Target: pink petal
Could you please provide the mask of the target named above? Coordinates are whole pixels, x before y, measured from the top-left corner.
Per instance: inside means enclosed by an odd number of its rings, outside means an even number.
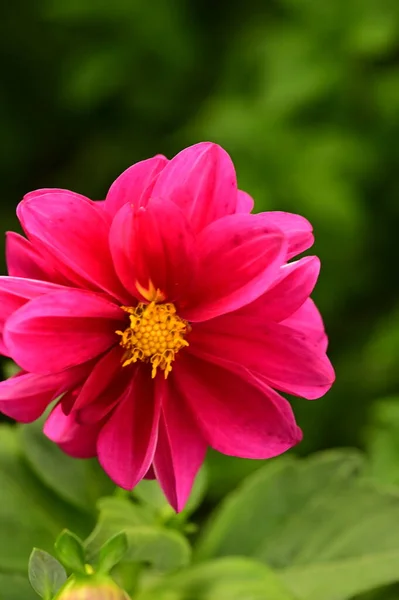
[[[154,393],[154,382],[151,378],[146,364],[135,369],[135,375],[116,408],[104,426],[98,438],[97,448],[99,461],[103,468],[115,483],[124,489],[131,489],[144,477],[151,465],[156,447],[161,397]]]
[[[220,146],[207,142],[203,142],[190,147],[180,152],[168,163],[159,176],[156,182],[152,193],[152,197],[172,200],[183,210],[194,231],[199,231],[215,220],[235,212],[237,200],[237,184],[234,166],[229,156]]]
[[[276,456],[284,452],[299,442],[301,438],[301,433],[295,422],[292,410],[288,402],[266,385],[238,366],[235,372],[186,354],[176,363],[173,373],[178,388],[189,405],[207,442],[215,449],[225,454],[246,458],[255,458],[262,459]]]
[[[0,383],[0,411],[12,418],[20,422],[30,422],[36,420],[44,411],[49,403],[70,387],[76,386],[85,376],[88,370],[88,365],[83,365],[77,368],[50,375],[40,375],[29,373],[21,373]]]
[[[28,278],[53,282],[58,283],[63,283],[67,282],[66,278],[56,271],[55,266],[51,264],[51,261],[45,259],[29,240],[14,232],[6,232],[6,259],[9,276]]]
[[[271,323],[263,324],[258,315],[244,316],[232,313],[206,323],[197,324],[190,333],[190,352],[212,361],[219,362],[220,357],[233,363],[241,365],[262,378],[271,386],[285,392],[310,399],[319,398],[329,390],[335,378],[332,366],[319,344],[314,342],[312,337],[307,337],[306,331],[298,331],[281,324]]]
[[[0,412],[20,422],[28,423],[33,421],[40,417],[50,402],[57,397],[58,389],[57,384],[53,381],[51,376],[45,376],[26,373],[18,376],[10,378],[0,383]]]
[[[278,228],[282,231],[288,239],[289,242],[287,260],[298,254],[303,252],[313,245],[314,239],[312,231],[313,229],[309,221],[300,215],[277,211],[272,211],[263,213],[268,219],[269,224]]]
[[[34,298],[57,291],[67,291],[69,288],[45,281],[33,279],[7,276],[0,276],[0,291],[1,317],[8,316],[28,301]]]
[[[136,163],[123,172],[113,183],[107,195],[104,206],[105,210],[114,216],[122,206],[128,203],[137,208],[146,204],[149,198],[158,174],[163,170],[168,161],[162,154],[155,157]]]
[[[132,258],[132,249],[136,243],[135,238],[136,216],[135,210],[130,203],[122,206],[114,218],[112,224],[109,236],[109,243],[115,271],[124,286],[133,297],[137,296],[136,279],[136,266]]]
[[[237,200],[236,213],[251,213],[254,207],[254,201],[252,197],[247,193],[241,190],[238,190],[237,196]]]
[[[45,256],[49,256],[58,261],[59,271],[77,284],[85,287],[89,286],[96,290],[104,290],[123,302],[126,300],[126,295],[114,271],[108,244],[108,237],[110,224],[105,212],[96,203],[70,192],[58,192],[34,196],[22,201],[17,208],[17,213],[24,229],[29,237]]]
[[[0,279],[0,304],[1,308],[0,321],[0,353],[4,354],[8,356],[9,354],[3,339],[3,334],[5,323],[10,316],[30,299],[60,289],[66,289],[59,286],[48,282],[12,277],[2,276]]]
[[[130,383],[134,373],[133,366],[122,367],[122,359],[124,351],[119,345],[112,348],[102,357],[98,361],[83,386],[73,407],[76,414],[77,421],[82,424],[89,424],[103,419],[112,409],[119,400]]]
[[[181,511],[184,507],[190,494],[195,477],[205,458],[207,445],[183,399],[173,384],[173,378],[167,381],[160,377],[156,382],[164,388],[163,393],[162,411],[160,419],[158,441],[154,461],[154,466],[156,477],[170,503],[177,512]]]
[[[283,321],[283,324],[298,331],[306,334],[306,336],[320,346],[320,350],[324,352],[327,350],[328,340],[324,327],[323,321],[319,311],[314,303],[312,299],[308,298],[302,306],[293,314],[288,318]]]
[[[62,409],[62,404],[58,403],[54,408],[47,419],[44,428],[44,432],[47,437],[54,442],[67,454],[75,458],[91,458],[96,456],[96,445],[99,433],[103,423],[98,423],[88,426],[77,423],[74,411],[68,415],[65,415]],[[76,395],[76,391],[70,393]]]
[[[273,285],[259,298],[252,303],[240,309],[239,314],[258,315],[259,320],[269,320],[277,322],[281,321],[287,318],[300,308],[309,297],[312,292],[317,281],[320,269],[320,261],[316,256],[311,256],[283,265],[280,269],[280,276]]]
[[[119,307],[100,295],[82,290],[70,289],[66,291],[58,291],[33,299],[18,310],[8,319],[4,332],[4,341],[14,360],[25,370],[45,374],[57,372],[82,363],[95,357],[117,343],[118,338],[115,332],[123,326],[125,315]]]
[[[129,204],[124,205],[114,219],[110,234],[110,245],[116,271],[125,288],[141,299],[136,287],[147,289],[154,287],[162,292],[167,300],[172,302],[177,301],[186,295],[196,277],[197,261],[194,236],[183,213],[173,202],[151,199],[145,208],[135,209]],[[150,296],[144,299],[151,300]]]
[[[3,330],[1,324],[0,326],[0,355],[4,356],[9,357],[9,353],[4,343],[2,335],[3,335]]]
[[[265,378],[268,383],[281,391],[311,400],[322,397],[331,387],[335,380],[334,370],[328,358],[319,343],[315,343],[312,338],[306,337],[306,331],[298,331],[280,324],[272,327],[267,342],[269,350],[269,363],[268,368],[265,372]]]
[[[210,319],[224,313],[233,311],[253,301],[264,293],[273,284],[286,257],[286,242],[280,231],[268,225],[267,218],[263,215],[236,214],[216,221],[202,232],[198,239],[198,250],[200,265],[197,287],[194,289],[190,307],[186,309],[183,317],[193,321]]]
[[[82,195],[65,189],[57,188],[41,188],[32,191],[24,195],[23,200],[30,200],[37,197],[41,197],[45,195],[50,195],[54,196],[54,194],[65,194],[72,195],[83,200],[87,202],[88,198]]]

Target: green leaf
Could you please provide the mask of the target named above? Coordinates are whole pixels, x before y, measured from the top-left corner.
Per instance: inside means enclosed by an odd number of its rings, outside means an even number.
[[[35,548],[32,552],[29,561],[28,573],[30,583],[37,594],[46,600],[51,600],[67,579],[67,575],[62,565],[52,556],[46,552]]]
[[[51,551],[55,540],[61,529],[67,526],[86,536],[90,524],[90,519],[65,503],[42,484],[32,473],[25,460],[19,442],[19,437],[15,427],[3,425],[0,428],[0,480],[1,484],[0,521],[1,542],[0,547],[0,571],[26,573],[28,561],[33,545],[39,546],[44,549]]]
[[[12,574],[0,573],[0,600],[37,600],[37,595],[29,582],[28,577],[18,574]]]
[[[103,544],[112,536],[122,531],[127,535],[128,547],[124,560],[128,561],[149,562],[162,571],[186,565],[190,561],[191,550],[187,540],[177,531],[154,525],[153,514],[126,498],[111,497],[101,499],[98,504],[100,511],[98,523],[86,542],[87,553],[91,560],[97,557]]]
[[[55,543],[55,549],[61,562],[74,573],[85,573],[85,552],[82,541],[73,533],[64,529],[58,537]]]
[[[137,600],[206,600],[294,600],[294,596],[287,590],[272,570],[265,566],[251,560],[242,558],[226,558],[194,566],[163,578],[154,586],[138,595]]]
[[[399,580],[399,494],[382,491],[363,478],[363,460],[358,453],[342,450],[317,454],[306,460],[294,461],[281,460],[263,469],[247,480],[241,488],[229,496],[206,528],[198,544],[197,557],[204,558],[243,553],[278,568],[283,580],[294,593],[307,600],[345,600],[358,593]]]
[[[183,511],[177,514],[175,512],[170,505],[156,480],[142,480],[133,490],[132,495],[142,504],[148,508],[151,507],[154,512],[154,519],[158,521],[161,520],[177,526],[181,523],[186,521],[190,515],[198,508],[205,494],[207,483],[207,474],[204,467],[199,472],[196,478],[188,501]]]
[[[376,553],[372,552],[368,555],[352,558],[344,558],[340,560],[332,560],[325,563],[289,568],[280,573],[280,577],[289,589],[294,590],[298,597],[308,600],[347,600],[356,595],[399,580],[399,548],[397,551]]]
[[[148,525],[152,525],[154,522],[153,512],[146,507],[137,505],[127,498],[114,496],[102,498],[98,501],[97,505],[99,510],[98,522],[85,543],[88,557],[91,559],[98,554],[101,548],[110,538],[116,534],[136,526]]]
[[[253,554],[253,548],[270,533],[274,525],[273,518],[264,518],[268,513],[266,506],[269,482],[281,473],[285,473],[286,468],[294,467],[294,458],[283,457],[279,460],[271,461],[246,479],[244,483],[228,496],[216,511],[209,522],[205,527],[197,543],[195,553],[196,558],[202,560],[232,554],[249,556]],[[282,508],[283,498],[276,498],[275,502]],[[275,497],[270,497],[271,503]]]
[[[98,560],[97,569],[99,572],[108,573],[115,565],[119,563],[126,553],[128,548],[128,542],[125,533],[118,533],[111,538],[101,547]]]
[[[64,500],[81,510],[92,512],[99,497],[110,494],[114,490],[115,486],[105,474],[96,460],[79,460],[68,456],[42,433],[44,420],[43,418],[34,423],[20,426],[19,431],[22,447],[29,463],[38,478]]]
[[[267,461],[244,459],[224,455],[210,449],[207,454],[206,465],[209,482],[207,494],[215,503],[220,501],[223,497],[237,487],[243,479],[261,468]]]
[[[181,534],[176,531],[159,527],[142,526],[144,527],[135,527],[125,530],[128,541],[128,550],[124,559],[139,562],[148,562],[155,568],[159,570],[166,571],[185,566],[190,562],[191,554],[191,549],[187,541]]]

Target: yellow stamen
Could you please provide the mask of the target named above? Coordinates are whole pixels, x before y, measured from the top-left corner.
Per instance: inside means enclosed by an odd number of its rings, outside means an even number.
[[[136,287],[140,294],[149,302],[162,302],[165,300],[165,296],[160,290],[156,288],[151,280],[150,280],[147,288],[143,286],[136,280]]]
[[[121,308],[129,314],[130,326],[123,331],[115,331],[121,338],[120,345],[126,350],[122,366],[126,366],[139,360],[152,363],[152,378],[155,378],[158,368],[162,369],[166,380],[171,370],[175,356],[180,349],[189,345],[184,336],[190,331],[190,325],[176,314],[176,307],[171,303],[158,304],[153,301],[148,304],[140,302],[135,308],[125,306]]]

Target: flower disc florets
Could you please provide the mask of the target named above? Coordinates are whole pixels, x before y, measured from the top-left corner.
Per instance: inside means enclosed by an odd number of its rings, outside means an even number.
[[[158,304],[154,302],[147,304],[140,302],[135,308],[129,307],[122,307],[130,316],[130,326],[123,331],[115,332],[122,337],[120,344],[126,350],[122,366],[126,366],[139,360],[151,362],[152,366],[152,379],[156,376],[157,368],[163,369],[165,380],[172,369],[172,364],[176,354],[180,349],[189,345],[185,337],[190,328],[188,322],[182,319],[177,315],[175,306],[171,303]]]

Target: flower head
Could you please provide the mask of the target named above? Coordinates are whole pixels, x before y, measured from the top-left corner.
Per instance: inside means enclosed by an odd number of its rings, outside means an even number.
[[[0,326],[0,351],[13,359],[22,369],[18,375],[0,384],[0,410],[23,423],[37,419],[52,400],[59,399],[46,421],[45,434],[73,457],[97,456],[104,469],[117,484],[130,490],[144,477],[156,477],[172,505],[178,510],[184,506],[208,446],[229,455],[251,458],[268,458],[282,453],[300,441],[301,435],[289,403],[277,391],[312,399],[321,397],[331,386],[335,375],[326,354],[327,340],[320,314],[309,297],[318,278],[319,260],[313,256],[290,260],[313,244],[311,224],[301,216],[280,212],[251,213],[254,201],[237,187],[234,166],[225,151],[215,144],[201,143],[184,150],[170,161],[160,155],[132,166],[113,183],[104,202],[95,202],[67,190],[45,189],[29,193],[16,210],[27,238],[9,232],[7,236],[7,259],[9,276],[0,278],[1,313]]]
[[[59,592],[56,597],[57,600],[130,600],[129,596],[109,578],[102,578],[95,577],[91,580],[87,578],[85,579],[77,579],[73,575]]]

